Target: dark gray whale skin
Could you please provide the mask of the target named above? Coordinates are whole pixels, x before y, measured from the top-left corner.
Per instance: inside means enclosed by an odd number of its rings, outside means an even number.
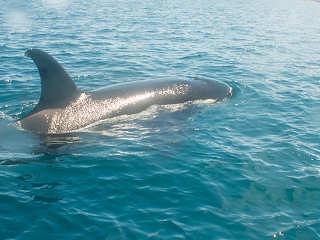
[[[215,101],[220,101],[232,96],[232,88],[226,84],[210,79],[175,80],[141,81],[132,82],[112,85],[92,92],[83,92],[79,90],[72,79],[58,62],[51,56],[42,50],[36,49],[30,49],[26,51],[25,55],[33,60],[37,67],[41,78],[41,94],[39,102],[32,111],[18,121],[24,129],[43,134],[67,133],[84,127],[100,120],[124,114],[131,114],[140,112],[152,105],[157,105],[174,104],[197,100],[204,100],[211,99]]]

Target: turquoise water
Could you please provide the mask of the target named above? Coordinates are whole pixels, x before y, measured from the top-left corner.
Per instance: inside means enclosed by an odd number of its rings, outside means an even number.
[[[7,1],[1,0],[0,21],[0,239],[320,239],[320,148],[319,144],[320,106],[320,2],[305,0],[252,0],[146,1],[134,0],[107,1],[59,0]],[[204,103],[152,107],[139,114],[110,119],[68,135],[43,137],[21,130],[14,122],[34,107],[40,95],[40,81],[35,65],[23,54],[30,47],[43,49],[59,60],[82,90],[91,90],[111,84],[141,80],[203,77],[216,79],[232,86],[235,90],[234,98],[218,104]]]

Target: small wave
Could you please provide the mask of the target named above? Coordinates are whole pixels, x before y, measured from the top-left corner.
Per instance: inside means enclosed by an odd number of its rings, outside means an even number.
[[[13,118],[6,114],[1,111],[0,112],[0,120],[11,121],[13,121]]]
[[[205,57],[207,57],[209,54],[206,52],[196,52],[198,53],[194,53],[180,58],[182,60],[191,60],[200,58]]]
[[[14,161],[15,162],[21,162],[28,161],[34,157],[33,153],[33,149],[37,142],[35,137],[31,133],[21,130],[18,125],[13,118],[7,115],[0,111],[0,159],[3,164],[3,161],[8,162]]]

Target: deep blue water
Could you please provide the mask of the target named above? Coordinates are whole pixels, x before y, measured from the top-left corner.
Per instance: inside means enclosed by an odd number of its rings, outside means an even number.
[[[152,1],[130,0],[111,1],[57,0],[10,1],[0,0],[0,239],[320,239],[320,21],[320,2],[308,0],[194,0]],[[14,122],[33,108],[39,99],[40,83],[38,72],[32,61],[24,56],[24,52],[31,47],[43,49],[51,54],[62,64],[82,90],[90,90],[115,83],[168,78],[213,78],[231,85],[235,90],[234,98],[218,104],[206,103],[153,107],[139,114],[110,119],[67,136],[43,137],[21,130]]]

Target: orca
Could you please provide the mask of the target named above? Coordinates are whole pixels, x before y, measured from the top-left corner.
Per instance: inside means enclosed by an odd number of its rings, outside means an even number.
[[[175,104],[198,100],[206,100],[211,99],[215,101],[220,101],[232,97],[233,88],[224,83],[210,79],[187,79],[165,80],[149,80],[131,82],[111,85],[104,88],[89,92],[85,92],[80,90],[62,66],[51,56],[47,53],[41,50],[32,48],[25,52],[25,56],[29,57],[33,60],[37,67],[41,78],[41,93],[39,103],[27,115],[18,120],[22,127],[27,130],[41,134],[55,134],[68,133],[80,129],[100,120],[126,114],[131,114],[140,112],[153,105],[160,105]]]

